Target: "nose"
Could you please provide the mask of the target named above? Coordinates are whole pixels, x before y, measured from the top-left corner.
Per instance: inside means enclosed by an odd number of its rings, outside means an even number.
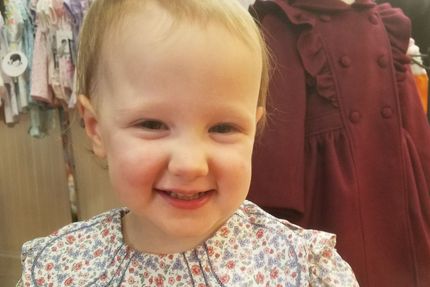
[[[191,180],[208,175],[209,170],[207,152],[202,143],[188,142],[177,143],[172,152],[170,158],[168,165],[168,169],[171,174],[182,179],[187,181]]]

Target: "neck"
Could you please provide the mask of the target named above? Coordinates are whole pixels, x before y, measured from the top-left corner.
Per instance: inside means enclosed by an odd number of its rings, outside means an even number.
[[[155,234],[148,229],[143,230],[141,227],[141,222],[130,212],[124,216],[122,220],[122,227],[123,239],[126,244],[136,250],[147,253],[154,254],[171,254],[184,252],[192,249],[203,242],[207,238],[195,237],[170,238],[167,234],[160,235],[159,233],[155,233]]]

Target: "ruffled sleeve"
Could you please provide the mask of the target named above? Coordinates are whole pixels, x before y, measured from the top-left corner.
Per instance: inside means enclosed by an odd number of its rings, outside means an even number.
[[[95,282],[99,280],[119,280],[119,275],[115,273],[122,261],[128,254],[127,248],[123,245],[121,230],[121,215],[124,210],[120,209],[114,209],[85,221],[71,223],[46,237],[35,239],[24,244],[22,248],[22,274],[21,281],[23,286],[88,286],[87,282]],[[111,258],[120,258],[117,262]]]
[[[337,286],[348,287],[359,286],[352,270],[348,263],[344,261],[335,249],[336,241],[335,235],[323,232],[310,230],[305,232],[311,233],[307,236],[309,245],[308,253],[310,286]]]
[[[37,259],[38,254],[39,254],[48,241],[49,241],[50,237],[44,237],[42,238],[37,238],[33,240],[26,242],[22,247],[21,258],[22,272],[22,276],[17,286],[24,286],[23,282],[34,282],[34,281],[38,284],[43,283],[34,279],[36,278],[32,278],[34,275],[32,271],[34,263]]]

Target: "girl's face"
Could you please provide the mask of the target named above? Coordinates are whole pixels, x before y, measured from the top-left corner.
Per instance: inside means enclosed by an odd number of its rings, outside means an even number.
[[[160,36],[160,26],[150,21],[151,17],[132,17],[123,27],[120,38],[109,44],[109,49],[103,56],[103,68],[97,80],[97,92],[101,99],[97,115],[93,117],[87,110],[86,122],[96,153],[107,158],[111,182],[119,198],[131,211],[126,217],[126,226],[130,227],[130,238],[135,234],[141,234],[139,245],[149,252],[164,253],[179,252],[205,240],[226,221],[245,199],[249,188],[251,173],[251,157],[256,126],[262,108],[256,109],[261,73],[261,58],[257,50],[251,49],[219,25],[211,24],[204,28],[183,23],[173,29],[172,34]],[[146,37],[136,36],[137,31]]]

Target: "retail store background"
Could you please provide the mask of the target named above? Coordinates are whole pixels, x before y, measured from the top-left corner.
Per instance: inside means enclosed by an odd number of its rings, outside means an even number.
[[[56,114],[56,128],[50,131],[49,136],[42,139],[34,139],[28,135],[29,115],[22,115],[18,124],[11,128],[0,122],[0,249],[0,286],[14,286],[20,275],[20,250],[23,243],[28,240],[36,237],[45,235],[72,221],[70,198],[58,114]],[[79,219],[86,219],[112,207],[119,206],[111,192],[106,170],[89,151],[89,146],[84,131],[72,116],[71,134],[72,144],[76,168],[75,181],[76,185],[78,214]],[[430,54],[428,49],[430,37],[430,17],[423,15],[429,15],[430,7],[429,0],[420,0],[414,1],[398,0],[396,1],[376,1],[380,2],[390,2],[397,7],[407,3],[427,3],[426,9],[417,9],[404,7],[405,13],[412,18],[414,35],[417,39],[423,53]],[[250,0],[243,0],[244,4],[254,2]],[[425,58],[427,65],[430,58]]]
[[[68,184],[58,117],[56,112],[54,121],[56,128],[52,129],[47,137],[40,139],[34,139],[28,135],[29,115],[23,115],[18,124],[11,128],[0,122],[0,244],[0,286],[15,286],[21,273],[20,266],[20,257],[21,247],[24,242],[33,238],[46,235],[67,224],[72,221]],[[78,121],[72,117],[71,132],[76,168],[76,183],[78,214],[79,219],[86,219],[112,207],[119,206],[110,190],[106,170],[89,151],[89,145],[83,130],[79,125]]]

